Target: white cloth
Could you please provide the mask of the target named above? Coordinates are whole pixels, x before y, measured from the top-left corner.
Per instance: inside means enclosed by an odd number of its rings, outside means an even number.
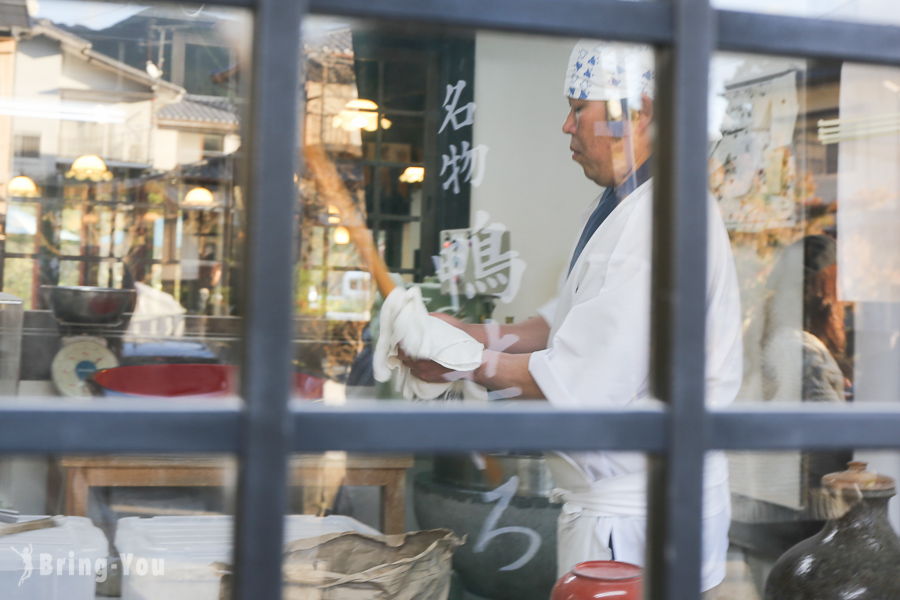
[[[652,181],[648,181],[628,196],[598,228],[560,288],[559,297],[538,311],[551,327],[547,349],[531,355],[528,369],[550,403],[564,408],[621,407],[649,398],[650,285],[652,220]],[[706,399],[709,406],[725,406],[733,400],[740,386],[742,374],[741,314],[738,284],[728,237],[715,201],[710,197],[707,301],[706,378]],[[709,452],[706,460],[704,514],[704,590],[715,586],[723,580],[730,514],[727,463],[722,452]],[[571,528],[582,527],[597,532],[596,518],[611,519],[600,528],[600,536],[608,525],[617,559],[643,564],[645,519],[631,514],[580,517]],[[646,457],[639,453],[584,452],[567,455],[583,472],[588,483],[637,474],[641,480],[647,477]],[[622,491],[597,483],[595,500],[608,507]],[[596,206],[596,202],[585,211],[585,221]],[[607,548],[609,536],[596,542]],[[553,462],[549,465],[556,479]]]
[[[383,382],[391,379],[392,371],[396,370],[396,389],[407,399],[434,399],[448,390],[454,383],[427,383],[413,376],[398,358],[398,348],[402,348],[412,358],[432,360],[443,366],[456,371],[470,371],[480,366],[484,349],[483,345],[461,330],[442,320],[428,315],[418,286],[407,289],[398,286],[386,298],[380,311],[380,332],[373,356],[373,368],[375,379]]]
[[[127,335],[131,337],[152,336],[183,336],[185,326],[184,322],[186,310],[171,294],[156,289],[141,282],[134,282],[137,300],[135,308],[128,326]]]

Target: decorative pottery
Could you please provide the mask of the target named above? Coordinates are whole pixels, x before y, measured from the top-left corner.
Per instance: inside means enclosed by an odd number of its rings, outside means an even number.
[[[476,469],[467,470],[463,461],[473,461],[469,454],[457,457],[442,455],[434,459],[434,472],[422,472],[415,477],[413,495],[415,512],[418,524],[422,529],[447,528],[468,541],[453,554],[453,569],[467,592],[481,598],[496,600],[547,600],[557,577],[556,532],[560,506],[549,500],[549,476],[542,456],[510,455],[491,455],[488,467],[494,469],[492,476]]]
[[[765,600],[891,600],[900,598],[900,540],[890,525],[887,514],[888,501],[895,493],[894,481],[889,477],[866,471],[866,463],[851,462],[847,471],[827,475],[822,478],[823,485],[830,493],[833,500],[833,515],[820,533],[797,544],[782,555],[775,564],[767,580],[765,592]]]
[[[616,561],[588,561],[580,563],[558,580],[552,591],[551,600],[593,600],[597,598],[615,597],[616,600],[642,600],[642,569],[634,564]]]

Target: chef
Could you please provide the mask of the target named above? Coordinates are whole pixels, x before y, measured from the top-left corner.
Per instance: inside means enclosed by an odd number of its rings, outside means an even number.
[[[539,316],[517,324],[501,326],[489,339],[485,325],[467,324],[442,316],[486,345],[481,366],[465,375],[490,390],[503,390],[504,396],[546,400],[556,406],[570,408],[625,407],[649,398],[651,234],[653,184],[650,171],[653,127],[654,57],[650,47],[582,40],[573,48],[565,77],[564,91],[570,110],[561,130],[569,137],[573,160],[582,167],[585,176],[606,189],[583,213],[582,229],[555,299],[538,310]],[[553,499],[564,503],[558,525],[558,572],[560,576],[582,561],[612,559],[643,565],[645,552],[647,461],[642,453],[575,452],[548,454],[547,461],[557,487]],[[742,380],[742,349],[739,293],[729,240],[715,201],[709,197],[706,369],[706,399],[709,406],[723,406],[733,401]],[[709,452],[705,468],[702,590],[707,591],[724,580],[730,511],[727,464],[723,452]],[[403,359],[415,377],[434,382],[460,376],[431,361]],[[508,334],[516,335],[517,342],[501,352],[488,348],[488,342]]]

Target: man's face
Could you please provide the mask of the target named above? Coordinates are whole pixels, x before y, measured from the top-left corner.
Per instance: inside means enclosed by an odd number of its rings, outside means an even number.
[[[602,101],[581,100],[569,98],[570,110],[562,129],[564,133],[571,136],[570,148],[573,152],[572,159],[582,166],[585,176],[601,186],[608,187],[617,183],[616,173],[623,168],[623,146],[621,138],[612,137],[607,123],[608,119],[606,102]]]

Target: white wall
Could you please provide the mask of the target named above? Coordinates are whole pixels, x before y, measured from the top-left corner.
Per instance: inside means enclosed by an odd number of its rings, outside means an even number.
[[[13,99],[19,107],[31,109],[36,116],[13,116],[13,134],[39,134],[41,139],[41,154],[49,156],[50,162],[42,166],[32,161],[29,165],[35,168],[27,173],[32,177],[41,178],[55,171],[53,159],[58,152],[59,136],[59,125],[58,114],[61,107],[59,92],[63,61],[58,42],[40,36],[36,38],[20,41],[17,47]]]
[[[488,145],[485,174],[480,186],[472,188],[472,216],[480,209],[490,213],[490,223],[502,223],[511,231],[511,246],[527,264],[520,291],[510,304],[498,304],[494,317],[503,322],[506,316],[514,316],[517,322],[536,314],[535,309],[554,295],[560,272],[567,267],[567,258],[580,231],[579,220],[582,211],[603,190],[584,177],[582,169],[570,159],[569,137],[560,130],[568,111],[567,101],[563,94],[563,82],[569,54],[576,40],[483,32],[476,36],[475,83],[474,91],[476,104],[473,143]]]
[[[191,164],[202,160],[203,156],[203,133],[186,132],[180,131],[178,135],[177,152],[176,156],[178,164]]]
[[[171,129],[161,129],[157,128],[153,133],[153,151],[151,160],[154,169],[165,171],[173,170],[178,163],[177,159],[179,131]]]
[[[86,61],[82,58],[68,54],[64,54],[64,66],[60,82],[60,86],[65,89],[122,91],[139,92],[150,92],[149,86],[127,78],[100,65]]]

